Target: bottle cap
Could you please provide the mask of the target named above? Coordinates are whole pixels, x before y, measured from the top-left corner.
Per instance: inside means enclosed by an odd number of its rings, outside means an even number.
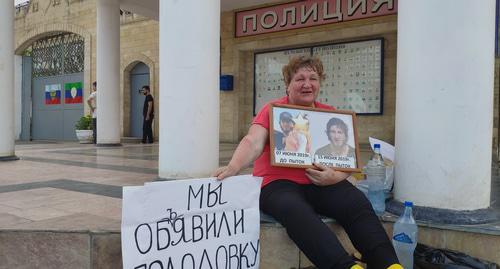
[[[405,201],[404,206],[407,207],[413,207],[413,203],[410,201]]]
[[[374,147],[375,149],[378,148],[380,149],[380,144],[374,144]]]

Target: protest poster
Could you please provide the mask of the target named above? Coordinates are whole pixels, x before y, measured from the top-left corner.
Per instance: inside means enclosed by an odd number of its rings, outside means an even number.
[[[356,119],[356,114],[352,111],[330,110],[315,108],[308,108],[297,106],[281,104],[271,104],[270,115],[270,127],[271,165],[276,166],[303,168],[313,167],[313,163],[316,163],[335,168],[336,170],[350,172],[357,172],[361,170],[359,159],[359,150],[357,138]]]
[[[137,269],[216,268],[259,268],[260,244],[259,236],[260,230],[260,220],[259,201],[261,178],[244,175],[228,178],[222,181],[211,178],[148,183],[144,186],[123,187],[123,194],[121,238],[122,244],[123,268]]]

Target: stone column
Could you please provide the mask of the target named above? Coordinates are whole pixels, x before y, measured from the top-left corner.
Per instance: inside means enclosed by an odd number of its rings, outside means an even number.
[[[0,1],[0,83],[1,81],[0,93],[0,161],[18,159],[15,156],[14,141],[15,143],[14,104],[14,11],[15,13],[13,1]]]
[[[219,70],[220,48],[220,0],[189,1],[161,0],[160,5],[160,93],[159,101],[160,125],[159,178],[187,178],[208,176],[218,165],[219,153]]]
[[[97,3],[97,96],[97,144],[105,146],[120,145],[120,94],[119,90],[120,84],[120,13],[119,0],[98,0]]]
[[[416,205],[434,209],[455,210],[459,211],[484,209],[490,206],[492,142],[495,24],[495,0],[489,0],[478,3],[467,0],[421,0],[419,1],[400,1],[398,5],[397,95],[396,102],[396,163],[395,199],[399,201],[412,200]]]

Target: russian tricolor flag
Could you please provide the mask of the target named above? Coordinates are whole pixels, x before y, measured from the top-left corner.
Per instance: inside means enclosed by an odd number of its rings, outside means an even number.
[[[46,85],[45,88],[45,104],[48,105],[56,105],[61,103],[61,89],[60,84],[54,84],[52,85]]]
[[[80,82],[76,82],[78,83],[66,83],[65,86],[65,103],[68,104],[73,104],[82,103],[83,93],[82,87],[82,83]]]

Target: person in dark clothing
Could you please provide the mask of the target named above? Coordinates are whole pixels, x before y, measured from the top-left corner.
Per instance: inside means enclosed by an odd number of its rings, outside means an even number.
[[[152,124],[154,117],[154,101],[153,97],[150,92],[150,86],[146,85],[142,87],[142,93],[146,96],[145,99],[143,109],[143,134],[142,143],[153,143],[154,141],[153,139]]]
[[[294,123],[292,119],[292,115],[289,112],[285,111],[280,114],[280,127],[281,131],[275,130],[274,129],[275,141],[275,148],[278,150],[284,150],[285,148],[285,139],[288,135],[293,129],[294,125]]]

